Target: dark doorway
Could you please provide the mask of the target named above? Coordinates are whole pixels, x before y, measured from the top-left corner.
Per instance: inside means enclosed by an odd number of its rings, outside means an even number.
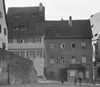
[[[97,75],[100,76],[100,67],[98,67],[97,70]]]
[[[67,81],[67,69],[65,67],[64,69],[60,69],[59,76],[61,81],[62,77],[64,81]]]

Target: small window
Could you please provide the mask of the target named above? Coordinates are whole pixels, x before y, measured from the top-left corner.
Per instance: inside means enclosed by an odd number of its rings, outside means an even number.
[[[71,46],[73,48],[77,47],[76,46],[74,41]]]
[[[59,46],[63,49],[65,48],[65,43],[63,43]]]
[[[75,70],[70,70],[70,76],[75,76]]]
[[[2,16],[2,12],[0,10],[0,19]]]
[[[74,64],[76,63],[76,59],[75,56],[72,56],[71,59],[71,63]]]
[[[4,28],[4,35],[6,35],[6,28]]]
[[[60,61],[60,63],[65,63],[66,61],[64,56],[61,56]]]
[[[51,57],[50,60],[50,64],[54,64],[55,60],[54,62],[54,57]]]
[[[50,44],[50,49],[54,49],[54,44]]]
[[[82,63],[86,63],[86,57],[84,56],[82,56]]]
[[[82,42],[81,45],[82,48],[86,48],[86,43],[84,42]]]
[[[1,23],[0,25],[0,34],[1,32]]]
[[[86,78],[89,78],[89,71],[86,71]]]
[[[6,49],[6,45],[3,41],[2,45],[2,49],[6,50],[4,49]]]

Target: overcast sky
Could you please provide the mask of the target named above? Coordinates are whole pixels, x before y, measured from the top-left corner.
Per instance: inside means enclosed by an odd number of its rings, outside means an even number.
[[[46,20],[52,20],[52,19],[56,20],[60,20],[62,18],[66,20],[71,15],[73,19],[89,19],[90,17],[90,15],[100,12],[100,0],[5,0],[5,3],[7,8],[10,7],[18,7],[33,6],[38,6],[41,1],[45,7],[45,10]]]

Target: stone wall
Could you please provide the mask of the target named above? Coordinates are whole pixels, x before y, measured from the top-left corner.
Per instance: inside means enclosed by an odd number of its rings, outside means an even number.
[[[37,74],[35,68],[34,70],[33,62],[20,56],[18,56],[14,54],[11,52],[0,49],[0,83],[3,84],[14,84],[25,83],[36,82],[37,80]]]

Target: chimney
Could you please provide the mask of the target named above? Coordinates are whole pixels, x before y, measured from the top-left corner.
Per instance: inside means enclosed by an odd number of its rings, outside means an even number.
[[[42,11],[43,11],[43,6],[41,2],[39,5],[39,10]]]
[[[72,16],[69,16],[69,26],[72,27]]]

